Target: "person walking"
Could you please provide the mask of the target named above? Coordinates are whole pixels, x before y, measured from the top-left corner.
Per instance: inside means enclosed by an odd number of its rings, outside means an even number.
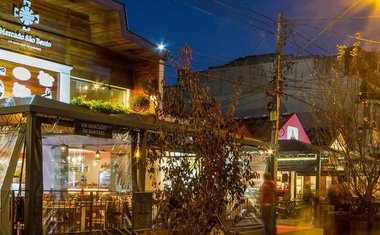
[[[259,193],[258,206],[259,204],[262,219],[264,228],[264,235],[270,235],[275,234],[275,225],[274,220],[275,222],[274,212],[276,189],[274,182],[271,180],[271,176],[269,173],[265,173],[264,176],[264,181],[260,189]]]
[[[315,200],[315,196],[311,189],[311,185],[310,183],[306,183],[304,186],[303,191],[302,200],[303,206],[302,204],[301,219],[306,223],[314,223],[314,211],[313,211]]]

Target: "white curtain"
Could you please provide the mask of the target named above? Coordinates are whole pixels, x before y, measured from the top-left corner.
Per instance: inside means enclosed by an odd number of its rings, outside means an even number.
[[[0,189],[1,189],[8,167],[13,151],[15,146],[19,131],[19,128],[11,126],[4,126],[0,127]]]

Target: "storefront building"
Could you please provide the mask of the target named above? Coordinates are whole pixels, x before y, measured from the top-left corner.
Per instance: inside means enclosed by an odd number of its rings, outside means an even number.
[[[102,230],[133,229],[143,228],[145,218],[150,218],[147,211],[139,208],[135,214],[136,224],[130,214],[133,206],[139,205],[132,203],[132,192],[145,190],[145,183],[137,180],[138,171],[133,163],[138,146],[144,147],[144,131],[153,127],[149,118],[135,114],[111,115],[101,114],[68,104],[71,99],[82,96],[89,100],[97,100],[114,103],[128,107],[130,98],[143,92],[140,86],[144,80],[150,79],[160,84],[163,74],[162,58],[156,46],[128,30],[124,5],[112,0],[71,1],[67,0],[6,0],[0,2],[0,136],[0,188],[1,192],[0,215],[0,234],[12,234],[13,230],[23,229],[25,234],[53,234]]]
[[[318,195],[323,199],[327,196],[327,188],[331,185],[332,176],[337,174],[343,169],[334,169],[328,158],[318,146],[311,144],[309,138],[296,114],[288,114],[282,116],[280,123],[279,137],[279,152],[277,160],[277,172],[276,179],[278,196],[280,200],[302,201],[303,194],[305,189],[309,190]],[[268,117],[260,117],[258,118],[249,118],[242,120],[240,129],[245,129],[247,134],[244,136],[254,137],[266,141],[270,141],[270,135],[271,123]],[[267,171],[270,164],[270,155],[272,154],[267,151],[255,151],[252,153],[253,163],[252,168],[257,174],[257,183],[251,190],[250,198],[256,199],[258,195],[258,189],[262,181],[262,175]]]

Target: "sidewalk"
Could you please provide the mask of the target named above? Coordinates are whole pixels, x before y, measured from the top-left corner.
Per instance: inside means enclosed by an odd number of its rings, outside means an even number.
[[[316,228],[305,226],[299,226],[281,225],[277,225],[277,234],[296,235],[301,235],[305,234],[310,235],[323,235],[323,229],[321,228]]]
[[[277,234],[288,235],[323,235],[323,229],[321,228],[317,228],[301,226],[281,225],[277,225]],[[244,233],[240,233],[243,235],[263,235],[264,233],[262,229],[261,229],[254,232]]]

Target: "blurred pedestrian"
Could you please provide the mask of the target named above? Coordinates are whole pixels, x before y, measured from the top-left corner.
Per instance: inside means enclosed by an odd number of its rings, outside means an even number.
[[[315,197],[315,196],[311,189],[311,185],[310,183],[306,183],[303,189],[303,194],[302,199],[303,205],[302,216],[301,214],[302,219],[306,222],[313,222],[313,208]]]
[[[275,202],[276,188],[274,183],[271,179],[271,175],[269,173],[265,173],[264,176],[264,181],[260,189],[259,194],[258,205],[259,205],[263,223],[264,229],[264,235],[270,235],[275,234],[275,216],[274,212]]]

